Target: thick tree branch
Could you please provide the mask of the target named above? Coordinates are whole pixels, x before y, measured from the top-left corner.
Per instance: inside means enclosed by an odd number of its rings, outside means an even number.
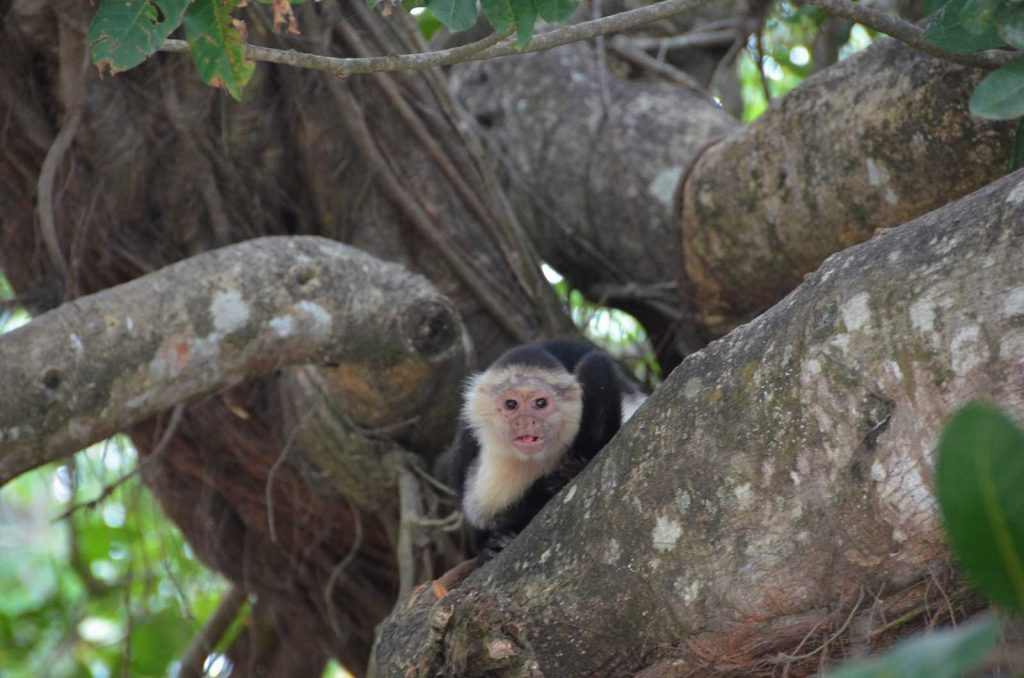
[[[254,240],[202,254],[123,285],[73,301],[0,338],[0,485],[36,466],[69,454],[189,398],[206,394],[250,377],[293,364],[373,362],[380,372],[396,362],[404,365],[400,394],[429,404],[452,371],[448,359],[462,351],[461,323],[451,306],[425,279],[334,241],[313,237],[277,238]]]
[[[555,498],[501,555],[437,603],[428,591],[395,612],[383,628],[375,656],[382,675],[402,675],[413,666],[421,673],[582,676],[632,672],[646,663],[645,651],[661,646],[681,663],[677,675],[709,675],[721,669],[746,676],[808,656],[808,638],[837,645],[852,640],[870,645],[878,611],[892,619],[926,603],[930,577],[951,566],[930,484],[933,451],[944,419],[969,399],[983,397],[1024,418],[1024,174],[1023,170],[946,207],[833,256],[798,289],[766,313],[685,361],[572,486]],[[857,605],[867,595],[872,606]]]
[[[877,229],[896,226],[995,180],[1004,173],[1013,133],[1013,125],[974,118],[968,111],[969,96],[983,73],[926,56],[888,38],[806,80],[753,123],[708,149],[695,164],[681,191],[684,261],[703,324],[713,335],[720,335],[778,301],[829,255],[869,238]]]

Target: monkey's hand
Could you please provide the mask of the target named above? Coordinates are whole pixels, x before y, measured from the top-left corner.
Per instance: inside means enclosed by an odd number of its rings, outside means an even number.
[[[479,551],[478,562],[481,565],[492,559],[499,553],[516,537],[518,533],[513,531],[505,530],[490,533],[483,543]]]

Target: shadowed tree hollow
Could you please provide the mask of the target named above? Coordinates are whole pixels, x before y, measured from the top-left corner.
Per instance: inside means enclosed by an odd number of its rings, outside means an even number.
[[[0,266],[33,322],[0,337],[0,484],[121,431],[137,446],[142,479],[200,559],[232,582],[225,617],[247,596],[256,611],[229,654],[235,675],[315,676],[332,657],[355,675],[802,675],[942,618],[967,616],[981,605],[960,583],[945,546],[932,493],[933,448],[943,420],[972,397],[986,397],[1021,418],[1024,403],[1024,173],[1005,175],[1014,126],[970,116],[967,101],[986,71],[939,59],[887,38],[836,64],[827,63],[747,126],[736,119],[734,59],[767,10],[709,4],[640,29],[544,51],[434,69],[341,77],[279,64],[258,64],[241,103],[202,83],[184,55],[159,52],[136,69],[103,78],[89,63],[85,34],[95,9],[85,2],[0,2]],[[519,342],[577,333],[567,310],[540,271],[550,263],[588,300],[632,313],[645,329],[666,377],[644,406],[591,465],[495,560],[468,574],[452,495],[430,475],[433,463],[452,441],[465,377]],[[302,35],[275,34],[270,8],[246,13],[248,43],[344,58],[427,51],[408,15],[370,10],[361,1],[329,0],[295,7]],[[583,4],[578,20],[630,8],[632,3]]]

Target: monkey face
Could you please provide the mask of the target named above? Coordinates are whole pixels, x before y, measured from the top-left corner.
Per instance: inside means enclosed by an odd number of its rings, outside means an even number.
[[[571,445],[579,428],[582,409],[582,390],[573,375],[564,370],[513,364],[490,369],[472,379],[468,384],[463,416],[477,437],[483,454],[546,468],[553,465]]]
[[[523,385],[522,387],[507,389],[496,394],[493,402],[500,421],[504,423],[506,439],[521,458],[538,458],[546,456],[545,452],[550,450],[549,442],[560,437],[559,432],[562,422],[559,397],[554,391],[542,385]]]

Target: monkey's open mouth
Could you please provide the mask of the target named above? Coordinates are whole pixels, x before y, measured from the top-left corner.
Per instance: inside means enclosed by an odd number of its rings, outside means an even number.
[[[545,441],[544,437],[532,435],[522,435],[514,438],[512,443],[521,451],[527,453],[537,451],[543,447]]]

